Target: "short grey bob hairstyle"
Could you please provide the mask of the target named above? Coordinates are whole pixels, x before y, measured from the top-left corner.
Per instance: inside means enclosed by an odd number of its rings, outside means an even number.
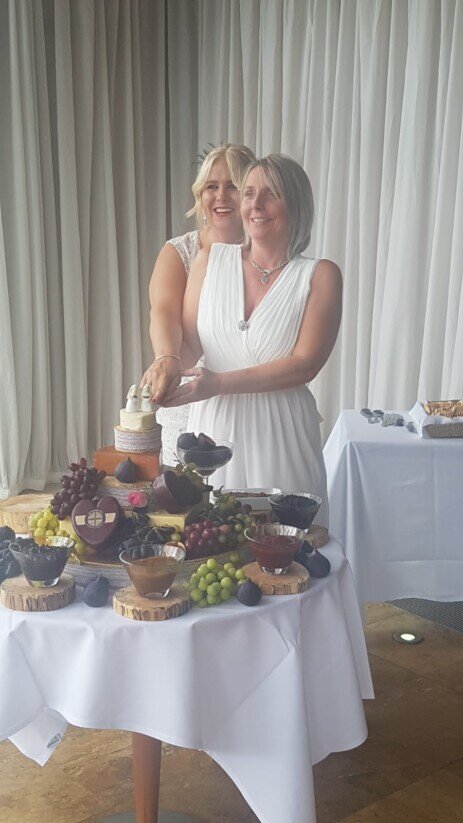
[[[267,178],[269,187],[273,194],[284,201],[287,209],[289,224],[289,234],[287,254],[288,258],[292,258],[306,249],[310,241],[314,215],[314,205],[312,189],[308,176],[302,167],[295,161],[285,155],[277,154],[272,154],[250,164],[245,173],[241,186],[241,197],[246,186],[246,182],[251,171],[257,168],[261,169]],[[248,244],[249,238],[245,237]]]
[[[225,160],[230,174],[230,178],[236,187],[240,188],[243,176],[249,164],[255,160],[255,156],[251,149],[241,144],[235,144],[227,143],[214,148],[208,152],[202,163],[197,176],[192,186],[192,191],[195,201],[194,206],[186,213],[186,217],[195,216],[199,227],[201,228],[201,196],[206,183],[210,175],[214,163],[219,160]]]

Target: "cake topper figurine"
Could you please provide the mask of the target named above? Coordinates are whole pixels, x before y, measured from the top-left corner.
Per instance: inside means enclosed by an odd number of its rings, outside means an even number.
[[[150,384],[145,384],[142,390],[141,395],[141,403],[140,410],[142,411],[149,412],[156,411],[157,405],[151,401],[151,388]]]
[[[140,400],[138,392],[138,388],[136,384],[132,384],[127,395],[126,411],[131,412],[135,412],[140,410]]]

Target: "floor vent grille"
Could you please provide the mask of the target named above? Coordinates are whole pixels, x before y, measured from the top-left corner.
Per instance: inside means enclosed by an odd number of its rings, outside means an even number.
[[[388,601],[390,604],[409,612],[427,619],[439,625],[459,632],[463,632],[463,601],[442,602],[415,598],[406,598]]]

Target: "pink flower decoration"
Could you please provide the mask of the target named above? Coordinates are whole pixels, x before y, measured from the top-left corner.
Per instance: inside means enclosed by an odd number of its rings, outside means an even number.
[[[133,491],[129,493],[128,498],[127,498],[130,505],[136,508],[143,508],[147,506],[148,500],[147,496],[144,492],[138,491]]]

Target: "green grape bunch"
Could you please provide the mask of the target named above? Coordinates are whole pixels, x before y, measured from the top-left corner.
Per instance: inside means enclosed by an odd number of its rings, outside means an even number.
[[[201,563],[185,585],[190,594],[191,599],[194,605],[203,608],[220,604],[235,596],[239,586],[248,580],[246,573],[241,567],[242,559],[239,553],[233,551],[229,556],[229,561],[222,565],[218,563],[215,558],[211,557]]]
[[[212,510],[218,517],[226,517],[230,515],[236,514],[239,512],[245,515],[249,515],[253,508],[248,504],[244,504],[232,494],[223,494],[221,488],[215,492],[216,500]]]

